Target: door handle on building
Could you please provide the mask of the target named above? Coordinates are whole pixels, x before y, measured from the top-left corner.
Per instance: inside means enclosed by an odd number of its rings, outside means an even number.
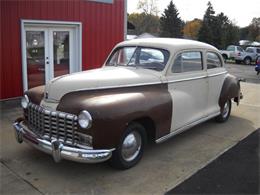
[[[38,70],[44,72],[46,70],[43,68],[38,68]]]

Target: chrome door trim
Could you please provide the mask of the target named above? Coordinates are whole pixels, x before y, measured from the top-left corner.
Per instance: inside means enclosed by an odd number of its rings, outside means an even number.
[[[211,74],[208,75],[208,77],[214,77],[219,75],[226,74],[228,72],[226,71],[223,72]]]
[[[178,79],[170,81],[166,81],[165,83],[174,83],[183,81],[187,81],[200,79],[210,77],[218,76],[219,75],[225,74],[228,72],[226,71],[223,72],[211,74],[206,76],[207,75],[202,76],[190,77],[191,78]]]
[[[165,83],[170,83],[168,84],[173,83],[185,81],[195,80],[205,78],[208,76],[196,76],[198,77],[187,78],[181,79],[177,79],[172,81],[168,81]]]
[[[114,89],[128,87],[134,87],[145,86],[154,85],[161,84],[165,84],[165,83],[159,81],[159,82],[142,83],[138,84],[130,84],[122,85],[114,86],[98,87],[85,88],[81,89],[75,90],[72,92],[85,91],[95,90],[110,89]]]

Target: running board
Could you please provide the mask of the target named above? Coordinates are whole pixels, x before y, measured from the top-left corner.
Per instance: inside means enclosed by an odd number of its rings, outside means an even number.
[[[219,115],[220,113],[221,112],[216,112],[218,113],[215,113],[206,117],[200,119],[196,121],[186,125],[166,135],[156,140],[156,143],[161,143],[176,135],[181,133],[199,124],[206,121]]]

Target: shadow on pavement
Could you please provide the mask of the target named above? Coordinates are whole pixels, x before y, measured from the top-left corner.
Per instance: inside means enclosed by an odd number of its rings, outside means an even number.
[[[173,189],[167,192],[166,194],[260,194],[260,182],[259,178],[260,172],[259,168],[260,164],[259,157],[260,159],[259,147],[260,129],[258,129],[236,145],[205,167],[188,179]]]

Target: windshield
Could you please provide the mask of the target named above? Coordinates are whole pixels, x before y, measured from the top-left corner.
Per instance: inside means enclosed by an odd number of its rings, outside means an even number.
[[[148,69],[152,69],[158,71],[162,71],[165,67],[168,61],[169,57],[169,53],[167,50],[161,49],[152,48],[144,47],[120,47],[113,52],[106,64],[106,66],[125,66],[138,67]]]

